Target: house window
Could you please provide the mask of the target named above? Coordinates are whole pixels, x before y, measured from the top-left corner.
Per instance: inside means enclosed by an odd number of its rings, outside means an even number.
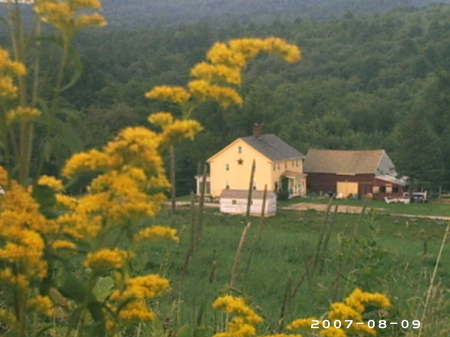
[[[228,162],[226,165],[226,169],[225,167],[226,171],[229,171],[230,168]]]
[[[382,193],[386,193],[386,187],[384,186],[380,186],[379,188],[379,192]]]
[[[393,193],[398,193],[399,192],[399,188],[397,187],[393,187],[392,189]]]
[[[295,167],[295,161],[293,159],[292,163],[292,167]]]
[[[296,167],[299,167],[299,160],[296,160]]]
[[[285,169],[287,169],[287,162],[285,162]]]
[[[229,181],[226,181],[226,184],[225,189],[230,189]]]
[[[241,154],[242,152],[242,146],[239,146],[238,149],[238,153]]]
[[[273,164],[273,170],[276,171],[276,164]]]
[[[277,166],[277,170],[280,170],[280,164],[278,162]]]
[[[256,190],[257,189],[256,184],[256,182],[253,182],[253,190]]]
[[[237,201],[236,200],[232,200],[232,205],[236,205],[237,203]]]

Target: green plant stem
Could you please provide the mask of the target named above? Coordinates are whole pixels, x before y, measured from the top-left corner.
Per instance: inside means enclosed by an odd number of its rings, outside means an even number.
[[[232,269],[231,276],[229,284],[229,288],[233,288],[236,282],[238,272],[238,268],[242,251],[245,241],[247,233],[250,228],[252,223],[251,222],[247,222],[246,226],[243,231],[241,235],[237,250],[235,256],[235,257]]]

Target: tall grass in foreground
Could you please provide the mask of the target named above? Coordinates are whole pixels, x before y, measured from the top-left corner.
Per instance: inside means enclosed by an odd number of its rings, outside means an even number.
[[[320,315],[326,312],[330,299],[337,300],[344,297],[354,288],[369,285],[371,291],[388,294],[394,307],[384,315],[392,320],[407,319],[419,319],[432,272],[441,246],[444,227],[442,223],[425,219],[406,223],[407,219],[381,215],[376,212],[361,216],[358,234],[348,246],[355,222],[359,219],[360,215],[334,213],[334,204],[327,220],[333,222],[323,263],[323,270],[308,280],[306,275],[295,297],[286,295],[288,288],[292,292],[297,282],[309,269],[308,265],[315,255],[326,213],[311,211],[299,212],[279,211],[276,217],[265,218],[262,236],[256,224],[262,219],[250,218],[254,223],[246,234],[246,240],[241,250],[242,264],[238,267],[234,295],[243,295],[266,320],[261,330],[273,332],[280,331],[280,319],[283,318],[283,327],[295,318],[307,315]],[[180,291],[190,297],[196,294],[197,302],[207,303],[202,307],[202,317],[198,333],[204,335],[213,330],[217,323],[217,313],[208,306],[217,295],[225,294],[228,288],[234,259],[241,235],[246,225],[244,217],[219,214],[216,209],[205,209],[202,243],[185,277],[189,282],[178,288],[180,265],[178,259],[188,247],[189,237],[188,230],[183,232],[179,246],[172,252],[170,278],[174,279],[173,293]],[[441,297],[437,302],[432,295],[429,306],[430,312],[436,312],[436,307],[440,308],[441,315],[430,314],[429,319],[433,320],[436,330],[424,325],[424,331],[443,331],[448,324],[442,317],[450,313],[448,305],[449,294],[443,288],[450,285],[446,280],[450,272],[449,265],[450,253],[444,248],[436,275],[436,291]],[[189,317],[192,312],[191,302],[186,300],[179,306],[180,322],[190,322]],[[190,210],[180,208],[175,221],[181,229],[189,220]],[[426,260],[422,261],[423,241],[417,233],[425,229],[429,232],[428,253]],[[404,333],[417,337],[417,330],[393,330],[379,331],[387,336],[400,336]],[[163,210],[162,216],[154,221],[168,221]],[[259,240],[259,245],[253,245],[254,240]],[[251,254],[250,267],[246,267]],[[343,249],[343,238],[347,240]]]

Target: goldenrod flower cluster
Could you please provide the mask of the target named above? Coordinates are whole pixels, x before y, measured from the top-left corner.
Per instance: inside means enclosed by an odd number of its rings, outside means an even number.
[[[40,312],[46,315],[47,316],[53,316],[54,314],[53,304],[51,300],[48,296],[44,296],[38,295],[38,296],[31,298],[27,301],[27,308],[34,311],[35,310]]]
[[[45,236],[54,229],[54,221],[46,219],[40,212],[40,207],[31,195],[31,189],[22,186],[13,180],[9,180],[5,169],[0,166],[0,184],[5,187],[6,191],[5,195],[0,197],[0,283],[4,289],[8,289],[15,296],[16,302],[10,306],[8,302],[2,302],[2,308],[0,312],[0,320],[6,323],[13,333],[24,323],[22,319],[29,313],[35,311],[51,317],[53,311],[53,304],[50,298],[45,296],[34,296],[34,286],[41,283],[48,274],[48,264],[45,258],[46,246]]]
[[[387,308],[391,305],[389,300],[385,295],[378,293],[374,293],[364,292],[357,288],[342,302],[332,303],[331,308],[327,315],[328,321],[331,322],[330,327],[324,328],[321,320],[311,318],[294,320],[287,328],[291,330],[306,329],[310,329],[314,322],[319,322],[320,332],[320,337],[347,337],[349,333],[357,333],[360,335],[370,335],[372,336],[377,334],[376,330],[365,324],[363,315],[367,304],[371,305],[378,308]],[[341,324],[334,324],[335,321],[339,321]],[[354,323],[349,325],[349,321]],[[341,329],[336,327],[341,325]]]
[[[155,315],[146,303],[146,301],[154,298],[163,294],[169,290],[169,281],[158,275],[149,275],[125,279],[125,283],[116,273],[116,284],[123,284],[122,289],[113,291],[109,297],[107,304],[108,308],[108,313],[111,317],[109,327],[110,331],[114,331],[120,326],[135,322],[149,321],[154,319]]]
[[[135,236],[135,242],[150,241],[155,241],[168,240],[178,242],[179,240],[176,234],[177,234],[176,230],[174,229],[163,226],[153,226],[140,230]]]
[[[33,121],[37,119],[41,114],[41,113],[38,109],[18,106],[20,107],[16,108],[7,112],[6,117],[7,124],[12,124],[15,122],[20,122]]]
[[[150,99],[155,99],[163,101],[169,101],[174,102],[180,104],[186,103],[189,99],[190,95],[183,87],[162,85],[156,87],[152,90],[146,93],[146,97]]]
[[[373,336],[377,334],[376,330],[369,327],[365,324],[355,324],[364,322],[363,316],[366,305],[370,305],[380,308],[386,308],[390,306],[390,301],[385,295],[378,293],[374,293],[364,292],[359,289],[355,289],[343,302],[331,303],[331,309],[324,320],[317,319],[312,317],[308,318],[297,319],[287,326],[287,330],[302,330],[316,333],[315,336],[326,337],[346,337],[355,335],[364,336],[368,335]],[[252,309],[248,307],[243,299],[228,295],[218,298],[213,304],[213,308],[220,309],[233,317],[228,323],[226,331],[217,333],[212,337],[248,337],[256,335],[256,329],[253,325],[262,321],[262,318],[255,313]],[[280,333],[280,334],[264,336],[265,337],[302,337],[302,335],[296,334],[288,334]],[[323,326],[326,320],[328,324],[327,328]],[[335,324],[336,321],[340,321],[340,324]],[[349,327],[349,321],[353,323]],[[313,327],[318,327],[318,329],[313,329]]]
[[[63,184],[61,180],[54,178],[56,177],[46,175],[42,175],[38,180],[37,183],[37,185],[46,186],[50,188],[55,191],[61,191],[63,188]]]
[[[79,271],[86,271],[91,287],[103,276],[113,276],[114,286],[104,304],[105,325],[117,332],[127,324],[136,321],[153,319],[155,315],[147,305],[147,301],[169,290],[169,281],[157,275],[131,277],[129,263],[135,256],[134,247],[147,241],[166,240],[177,241],[176,230],[161,226],[141,227],[136,220],[155,215],[165,198],[164,192],[169,186],[164,170],[161,149],[171,142],[183,137],[192,138],[201,128],[197,122],[190,120],[177,121],[170,114],[160,113],[148,119],[163,128],[159,134],[144,127],[127,127],[101,149],[77,154],[68,160],[62,172],[68,179],[82,172],[94,171],[98,174],[89,184],[87,193],[76,198],[63,194],[64,187],[62,181],[50,176],[44,175],[38,178],[34,187],[24,187],[8,177],[6,170],[0,166],[0,184],[6,188],[6,194],[0,198],[0,283],[9,287],[15,292],[20,294],[19,298],[24,312],[35,311],[49,316],[54,312],[51,298],[44,295],[36,296],[36,288],[49,274],[48,256],[58,256],[61,261],[66,258],[77,265]],[[41,206],[33,197],[33,190],[38,186],[46,186],[54,196],[52,203],[46,207],[56,210],[49,219],[41,213]],[[12,306],[1,311],[0,316],[8,320],[8,327],[12,329],[27,323],[20,321],[20,316]],[[118,247],[119,241],[110,240],[113,235],[119,235],[121,248]],[[73,259],[75,253],[81,258]]]
[[[245,302],[242,298],[227,295],[217,299],[213,304],[214,309],[219,309],[234,316],[231,321],[227,325],[227,331],[217,333],[212,337],[246,337],[253,336],[257,333],[254,324],[262,322],[262,318],[253,311]]]
[[[110,269],[122,269],[126,263],[134,257],[133,253],[116,248],[110,249],[106,248],[94,252],[88,253],[86,258],[85,265],[90,267],[93,271],[97,273],[101,273],[107,271]]]
[[[10,58],[9,52],[1,47],[0,50],[0,98],[13,98],[17,97],[18,88],[14,84],[13,77],[25,75],[26,71],[25,67],[22,63],[13,61]]]
[[[209,100],[217,101],[222,107],[227,108],[231,105],[242,105],[243,99],[233,86],[240,85],[242,82],[241,73],[251,59],[255,58],[259,54],[263,52],[278,54],[287,62],[294,62],[300,59],[301,55],[299,48],[297,46],[290,44],[279,38],[274,37],[270,37],[265,39],[245,38],[232,40],[227,43],[215,43],[207,53],[207,60],[196,65],[191,70],[191,75],[195,78],[187,84],[187,88],[176,86],[158,86],[154,88],[146,94],[147,98],[173,102],[180,105],[186,116],[192,113],[192,107],[204,101]]]
[[[54,27],[61,32],[63,36],[70,39],[78,30],[88,27],[101,27],[106,25],[106,22],[103,16],[96,12],[90,13],[88,11],[96,11],[101,9],[101,0],[34,0],[34,11],[43,22],[45,22]]]

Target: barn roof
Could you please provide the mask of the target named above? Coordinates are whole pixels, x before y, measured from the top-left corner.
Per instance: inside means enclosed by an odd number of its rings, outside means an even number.
[[[243,137],[239,138],[268,158],[273,161],[279,161],[288,159],[305,158],[305,156],[297,150],[285,142],[274,134],[265,134],[259,137],[251,136]]]
[[[396,176],[394,165],[384,150],[351,151],[341,150],[317,150],[313,149],[308,151],[304,164],[304,172],[309,173],[323,173],[346,174],[370,174],[388,176]]]

